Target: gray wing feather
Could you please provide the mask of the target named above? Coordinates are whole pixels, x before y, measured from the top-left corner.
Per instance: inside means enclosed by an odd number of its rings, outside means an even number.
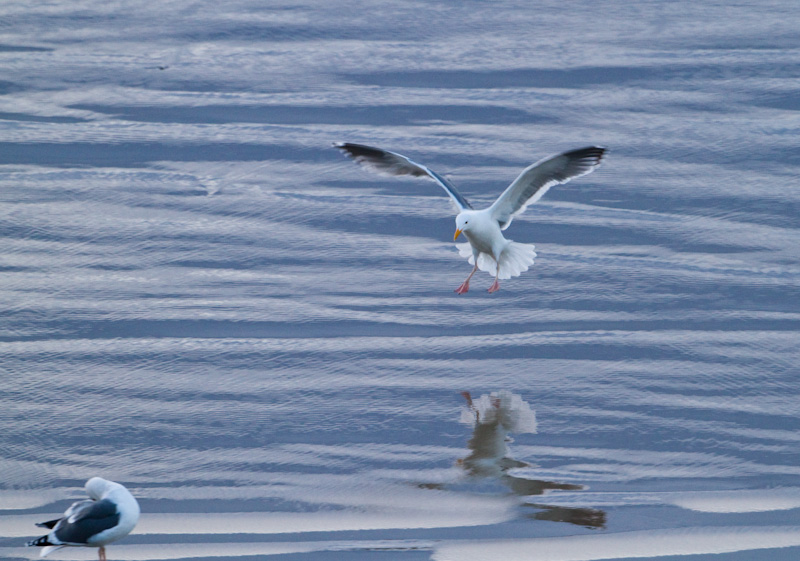
[[[605,148],[593,146],[570,151],[544,159],[526,168],[501,195],[490,208],[492,217],[496,219],[504,231],[509,226],[514,216],[524,211],[527,206],[537,201],[554,185],[567,182],[572,179],[589,173],[600,164],[606,152]]]
[[[115,503],[107,499],[97,501],[89,500],[76,502],[67,510],[64,517],[55,526],[53,533],[60,542],[66,544],[86,544],[91,537],[115,526],[119,523],[120,516]]]
[[[449,195],[459,210],[472,209],[471,204],[462,196],[451,182],[425,166],[419,164],[400,154],[377,148],[364,145],[349,143],[334,143],[334,146],[340,149],[357,163],[380,173],[395,176],[409,175],[417,177],[428,176],[439,184]]]

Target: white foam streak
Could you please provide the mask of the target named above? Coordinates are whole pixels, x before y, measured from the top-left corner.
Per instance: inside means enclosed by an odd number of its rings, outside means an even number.
[[[548,504],[559,506],[580,507],[590,506],[595,508],[648,505],[671,505],[698,512],[727,514],[732,513],[752,513],[800,509],[800,488],[777,488],[775,489],[758,489],[719,491],[665,492],[616,493],[612,492],[582,493],[560,493],[548,497]]]
[[[379,541],[323,541],[301,542],[277,542],[185,543],[121,545],[115,544],[107,548],[109,558],[121,561],[140,561],[224,557],[266,556],[310,553],[320,551],[397,550],[432,549],[433,543],[429,541],[409,540]],[[66,548],[59,550],[57,558],[67,561],[84,561],[96,557],[95,548]],[[16,558],[39,559],[38,550],[6,547],[0,549],[0,558]]]
[[[513,501],[503,501],[503,505],[488,506],[477,501],[470,505],[468,500],[458,508],[443,507],[433,508],[388,507],[380,508],[372,506],[357,510],[338,509],[309,513],[287,512],[239,513],[176,513],[166,514],[146,513],[142,515],[134,533],[150,535],[203,535],[238,534],[265,535],[318,532],[469,527],[500,523],[512,518]],[[11,518],[0,531],[1,537],[21,537],[34,535],[37,531],[33,525],[48,515],[25,515]],[[375,502],[386,504],[386,496],[380,501],[376,498]]]
[[[301,533],[378,530],[470,527],[499,523],[511,518],[511,503],[506,508],[474,512],[446,509],[435,511],[408,509],[385,509],[370,508],[361,511],[349,510],[333,510],[325,512],[306,513],[288,512],[201,514],[195,513],[163,514],[143,515],[135,533],[153,535],[241,534],[264,535]]]
[[[759,528],[685,529],[618,533],[602,535],[533,539],[501,540],[488,540],[477,542],[450,543],[437,547],[431,559],[437,561],[484,561],[488,559],[502,559],[506,561],[591,561],[607,559],[653,557],[731,553],[731,552],[800,546],[800,526]]]
[[[62,497],[60,490],[50,489],[43,490],[39,489],[35,490],[0,490],[0,510],[15,510],[37,508],[48,504]],[[9,466],[10,462],[0,460],[0,467],[4,467]],[[17,481],[21,478],[15,474],[12,477],[10,473],[10,479]]]

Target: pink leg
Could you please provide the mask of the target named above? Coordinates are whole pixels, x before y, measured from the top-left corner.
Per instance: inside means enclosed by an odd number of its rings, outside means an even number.
[[[476,421],[480,422],[480,412],[474,405],[470,392],[466,391],[460,393],[466,400],[469,408],[474,412],[476,417]]]
[[[106,554],[104,546],[101,546],[98,551],[99,557],[99,561],[106,561]]]
[[[469,288],[469,282],[471,278],[475,273],[478,269],[477,262],[476,264],[466,280],[454,291],[458,294],[464,294],[468,292]]]
[[[491,286],[488,290],[489,293],[493,293],[499,290],[500,288],[499,281],[498,283],[498,278],[496,277],[493,284]]]

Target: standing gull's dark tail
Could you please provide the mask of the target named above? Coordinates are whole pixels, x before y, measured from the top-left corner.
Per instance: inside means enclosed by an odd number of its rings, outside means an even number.
[[[46,546],[57,545],[49,541],[47,535],[34,539],[26,543],[26,546]]]

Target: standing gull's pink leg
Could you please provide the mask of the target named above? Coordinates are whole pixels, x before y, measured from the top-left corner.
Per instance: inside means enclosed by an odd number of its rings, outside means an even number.
[[[454,291],[459,294],[464,294],[468,292],[469,288],[469,282],[471,278],[475,273],[478,269],[477,261],[471,272],[464,282]]]
[[[103,546],[101,546],[98,551],[99,557],[99,561],[106,561],[106,556],[105,547]]]

